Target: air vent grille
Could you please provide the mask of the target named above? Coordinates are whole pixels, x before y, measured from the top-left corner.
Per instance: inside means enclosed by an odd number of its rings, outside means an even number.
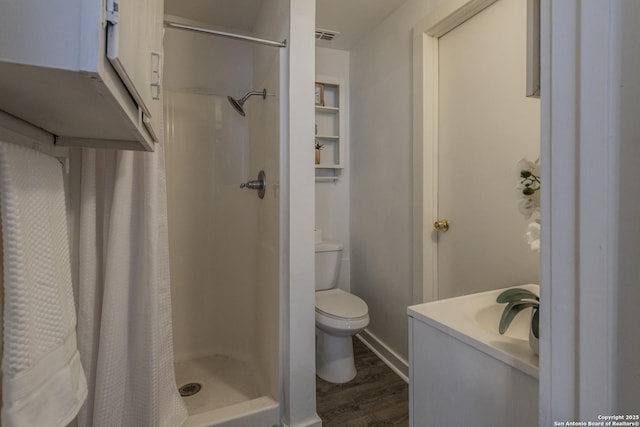
[[[319,29],[315,29],[315,38],[319,40],[330,41],[332,41],[339,33],[340,32],[329,30]]]

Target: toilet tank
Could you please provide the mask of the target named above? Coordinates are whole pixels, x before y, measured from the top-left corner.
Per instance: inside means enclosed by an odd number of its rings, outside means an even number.
[[[326,290],[336,287],[340,268],[343,246],[340,242],[332,241],[322,241],[315,244],[315,290]]]

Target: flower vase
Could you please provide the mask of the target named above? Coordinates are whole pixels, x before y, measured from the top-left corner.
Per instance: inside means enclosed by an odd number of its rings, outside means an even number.
[[[318,165],[320,164],[320,149],[315,149],[315,164]]]

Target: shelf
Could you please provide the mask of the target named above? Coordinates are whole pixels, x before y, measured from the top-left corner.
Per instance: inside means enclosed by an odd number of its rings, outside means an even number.
[[[320,177],[316,177],[315,180],[317,182],[331,182],[336,181],[340,178],[337,176],[324,176]]]
[[[316,112],[337,113],[341,110],[337,107],[321,106],[315,105]]]
[[[316,140],[317,139],[330,140],[339,140],[340,137],[336,135],[315,135]]]
[[[333,164],[316,164],[315,167],[317,169],[343,169],[344,167],[343,165]]]

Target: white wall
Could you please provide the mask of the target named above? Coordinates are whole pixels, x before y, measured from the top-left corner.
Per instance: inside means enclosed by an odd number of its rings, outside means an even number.
[[[257,271],[255,292],[256,298],[253,308],[256,314],[256,320],[261,326],[255,338],[262,372],[267,372],[270,395],[279,400],[280,386],[280,340],[275,338],[280,336],[280,277],[279,273],[280,243],[280,193],[279,189],[281,136],[280,121],[280,110],[282,99],[280,95],[280,49],[259,45],[253,45],[253,90],[267,89],[268,95],[264,100],[257,97],[256,101],[263,104],[262,108],[252,108],[250,123],[250,169],[252,174],[256,174],[259,170],[264,170],[267,177],[267,188],[264,198],[257,203],[257,244],[255,248],[257,263]],[[273,0],[264,2],[254,27],[254,36],[281,41],[286,37],[286,10],[287,2],[283,0]]]
[[[199,89],[221,96],[233,95],[235,97],[241,97],[247,92],[251,82],[252,74],[252,46],[245,42],[214,37],[207,35],[173,29],[166,29],[164,39],[165,56],[163,82],[165,89],[181,91]]]
[[[255,223],[247,213],[255,210],[255,201],[240,192],[239,184],[248,169],[245,154],[248,149],[248,131],[245,125],[234,117],[235,111],[229,110],[224,97],[173,92],[165,92],[165,115],[169,128],[166,137],[167,190],[174,344],[174,353],[178,361],[217,352],[237,356],[253,354],[253,349],[247,339],[253,331],[253,311],[228,325],[228,319],[238,317],[236,307],[250,306],[254,297],[250,291],[255,277],[255,260],[247,268],[243,263],[249,256],[254,257],[251,242],[255,240]]]
[[[412,224],[412,27],[442,0],[409,0],[360,42],[351,52],[351,127],[350,176],[351,290],[367,302],[371,319],[368,330],[406,360],[408,351],[407,306],[413,303]]]
[[[314,56],[315,0],[289,0],[289,25],[288,48],[283,54],[283,99],[289,100],[287,105],[283,101],[282,127],[287,133],[283,139],[281,163],[281,249],[282,255],[281,272],[284,289],[283,315],[285,324],[282,337],[283,365],[283,423],[288,426],[301,426],[322,425],[316,414],[315,397],[315,329],[314,306],[314,169],[310,163],[313,158],[313,145],[301,143],[308,140],[314,126],[314,86],[315,60]]]
[[[345,105],[339,106],[345,120],[344,135],[341,135],[340,143],[344,145],[344,156],[343,163],[347,166],[339,172],[339,179],[334,181],[317,181],[315,185],[315,227],[322,229],[324,240],[337,240],[344,244],[343,255],[338,282],[338,286],[346,291],[350,290],[350,247],[349,224],[349,186],[350,180],[349,151],[349,89],[350,55],[347,51],[325,48],[316,48],[316,75],[326,76],[340,79],[346,82],[341,89],[345,91]]]

